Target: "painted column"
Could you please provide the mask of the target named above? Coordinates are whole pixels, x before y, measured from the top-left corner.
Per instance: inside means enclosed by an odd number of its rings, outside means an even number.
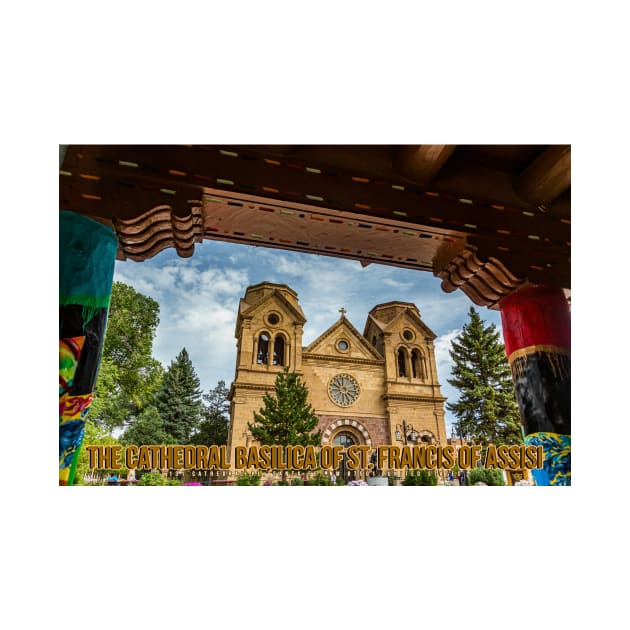
[[[544,469],[533,471],[537,485],[571,485],[571,401],[570,313],[568,303],[562,289],[538,286],[529,286],[503,299],[500,303],[506,353],[511,368],[524,431],[526,444],[542,445],[545,455]]]
[[[59,485],[72,485],[79,452],[85,429],[86,417],[91,404],[102,350],[111,291],[117,247],[117,239],[112,229],[86,217],[65,211],[60,211],[59,244],[59,424]]]

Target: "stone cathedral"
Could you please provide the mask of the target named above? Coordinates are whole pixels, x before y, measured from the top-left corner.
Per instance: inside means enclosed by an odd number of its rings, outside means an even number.
[[[263,282],[247,289],[239,304],[236,326],[237,352],[235,377],[230,392],[230,432],[227,451],[232,454],[235,446],[251,446],[254,442],[247,425],[253,421],[253,413],[260,410],[264,392],[273,392],[276,375],[287,366],[298,373],[309,389],[309,401],[319,419],[318,428],[322,430],[322,444],[363,445],[434,443],[446,445],[443,401],[438,380],[433,342],[436,336],[422,320],[418,308],[412,303],[395,301],[375,306],[369,313],[362,334],[347,320],[343,307],[339,319],[308,346],[302,346],[303,327],[307,319],[300,306],[296,292],[286,285]]]

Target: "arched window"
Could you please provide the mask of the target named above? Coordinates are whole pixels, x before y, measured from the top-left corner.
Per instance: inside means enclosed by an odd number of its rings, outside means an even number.
[[[401,348],[397,351],[398,377],[406,377],[407,375],[405,355],[405,351]]]
[[[259,337],[258,344],[257,360],[257,364],[268,364],[269,346],[269,337],[266,333],[262,333]]]
[[[411,357],[412,374],[413,378],[418,378],[424,380],[426,377],[424,367],[424,357],[421,351],[415,348],[412,352]]]
[[[352,445],[356,443],[354,437],[348,432],[339,432],[333,440],[333,445],[339,445],[345,448],[347,448]]]
[[[283,335],[277,335],[274,342],[273,353],[273,365],[284,366],[285,350],[285,341]]]

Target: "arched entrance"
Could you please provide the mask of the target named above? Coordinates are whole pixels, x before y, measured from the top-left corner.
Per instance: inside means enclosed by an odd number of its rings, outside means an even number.
[[[357,444],[356,438],[348,431],[339,431],[332,440],[333,445],[342,446],[346,450],[351,446]],[[346,482],[355,478],[355,471],[351,471],[347,469],[347,456],[345,452],[340,464],[339,476]]]
[[[334,438],[339,432],[344,431],[348,432],[356,438],[356,444],[372,445],[372,440],[369,433],[364,425],[360,421],[353,419],[346,418],[339,419],[329,424],[324,431],[322,437],[322,445],[330,444]]]
[[[322,445],[329,444],[333,446],[340,446],[345,450],[354,445],[371,445],[372,441],[368,432],[364,425],[355,419],[345,419],[340,419],[330,424],[324,432],[322,440]],[[334,472],[346,482],[355,479],[363,478],[365,471],[355,470],[349,470],[347,466],[347,456],[344,452],[344,456],[340,464],[339,470]]]

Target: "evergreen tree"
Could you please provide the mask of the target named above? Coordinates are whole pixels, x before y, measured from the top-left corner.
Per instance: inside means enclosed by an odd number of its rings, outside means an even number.
[[[453,341],[449,353],[454,362],[451,379],[447,381],[461,392],[456,403],[447,403],[447,407],[458,419],[456,429],[459,435],[482,444],[514,444],[522,442],[519,412],[515,397],[510,368],[506,359],[504,346],[500,339],[500,334],[494,325],[484,326],[484,322],[472,306],[468,314],[470,319],[463,327],[462,331]]]
[[[227,398],[230,390],[225,386],[225,381],[220,380],[215,388],[204,394],[203,399],[207,404],[202,412],[203,419],[199,425],[199,430],[191,437],[191,442],[195,444],[214,445],[218,445],[227,444],[229,417],[229,402]]]
[[[125,445],[133,444],[138,446],[143,445],[170,444],[176,443],[175,439],[167,433],[164,427],[164,422],[157,409],[152,405],[145,408],[129,428],[124,432],[120,438],[121,443]]]
[[[161,388],[156,397],[156,406],[164,423],[164,428],[167,434],[171,435],[180,444],[188,443],[192,434],[198,426],[202,409],[200,383],[186,349],[184,347],[174,361],[172,361],[164,376]]]
[[[319,422],[311,405],[307,402],[308,390],[305,384],[301,382],[299,375],[285,367],[283,372],[279,373],[275,382],[275,396],[266,393],[263,398],[263,406],[259,413],[254,412],[254,423],[248,423],[252,436],[263,445],[319,445],[321,437],[321,431],[313,432]],[[287,472],[283,470],[283,481]]]

